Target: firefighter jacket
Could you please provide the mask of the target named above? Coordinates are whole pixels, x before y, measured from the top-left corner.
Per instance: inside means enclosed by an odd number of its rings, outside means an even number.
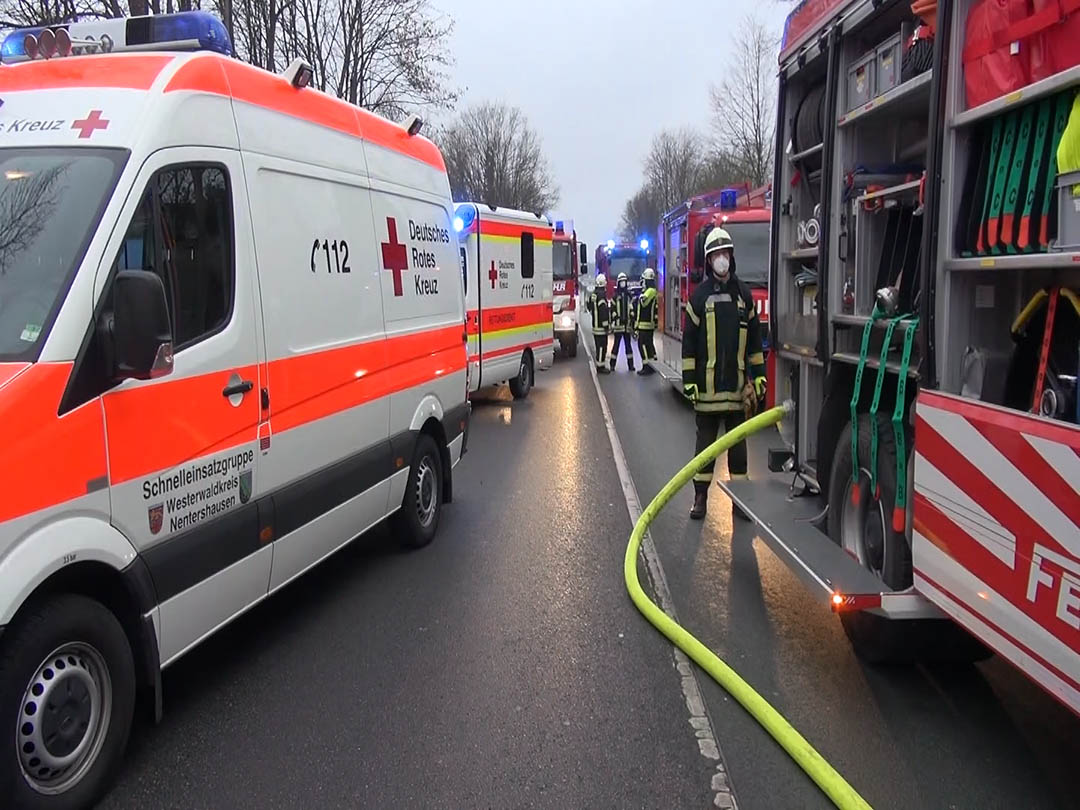
[[[697,385],[696,410],[702,413],[743,410],[743,390],[746,382],[765,375],[761,330],[750,288],[733,274],[725,284],[710,277],[697,286],[686,305],[682,346],[683,386]]]
[[[592,323],[592,333],[599,335],[605,335],[611,331],[610,314],[610,307],[609,302],[605,295],[594,290],[587,298],[587,307]]]
[[[658,312],[657,289],[648,286],[635,300],[634,315],[635,328],[639,331],[654,331],[658,325]]]
[[[612,331],[619,333],[631,332],[633,328],[632,317],[633,301],[628,290],[616,290],[615,294],[610,303],[611,309]]]

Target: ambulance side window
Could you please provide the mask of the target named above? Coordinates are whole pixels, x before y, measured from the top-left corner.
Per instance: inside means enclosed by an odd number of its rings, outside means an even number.
[[[523,232],[521,236],[521,247],[522,251],[521,262],[521,274],[523,279],[530,279],[534,277],[534,237],[532,233]]]
[[[225,168],[217,166],[187,165],[162,169],[152,179],[132,220],[116,260],[115,269],[141,269],[153,271],[161,277],[168,300],[176,350],[185,348],[221,330],[228,323],[232,310],[234,278],[231,190]]]

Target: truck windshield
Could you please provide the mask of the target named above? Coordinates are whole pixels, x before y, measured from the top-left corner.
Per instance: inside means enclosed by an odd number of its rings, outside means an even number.
[[[564,280],[576,277],[570,242],[556,241],[553,244],[553,278],[557,280]]]
[[[725,225],[735,244],[737,275],[751,287],[766,287],[768,283],[768,273],[770,226],[768,222],[758,223],[730,223]]]
[[[119,175],[126,154],[123,150],[31,148],[0,148],[0,361],[35,361]]]
[[[620,273],[625,273],[630,283],[638,282],[646,266],[645,257],[639,254],[624,254],[614,253],[610,260],[609,277],[614,280],[618,278]]]

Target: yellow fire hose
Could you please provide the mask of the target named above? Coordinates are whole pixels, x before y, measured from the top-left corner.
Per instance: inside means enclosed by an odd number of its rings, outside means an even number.
[[[742,678],[695,637],[672,619],[647,597],[640,585],[637,570],[638,554],[645,532],[663,507],[703,466],[751,434],[780,421],[785,412],[784,406],[778,406],[752,418],[721,437],[693,459],[669,481],[653,499],[634,526],[624,559],[624,576],[631,599],[644,616],[670,640],[711,676],[751,714],[839,808],[869,810],[870,806],[818,752],[807,742],[797,730]]]

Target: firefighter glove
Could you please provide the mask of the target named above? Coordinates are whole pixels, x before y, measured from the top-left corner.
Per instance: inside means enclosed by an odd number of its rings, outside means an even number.
[[[693,402],[696,402],[698,398],[698,386],[695,384],[684,384],[684,396]]]
[[[756,394],[760,398],[764,398],[767,388],[767,378],[764,376],[759,376],[754,379],[754,385]]]

